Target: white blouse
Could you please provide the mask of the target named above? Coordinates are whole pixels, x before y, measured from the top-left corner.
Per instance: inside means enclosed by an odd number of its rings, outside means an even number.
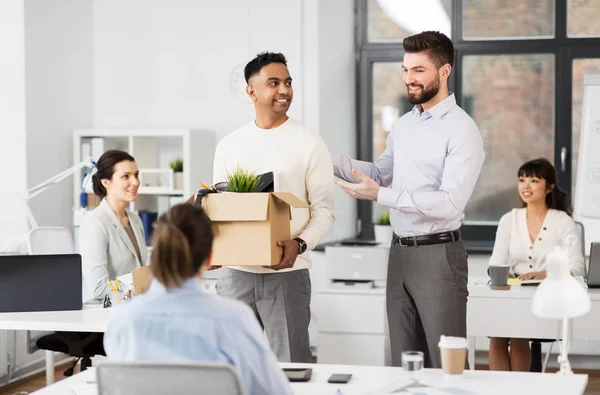
[[[501,218],[498,227],[490,265],[511,265],[511,272],[518,276],[535,271],[546,270],[542,266],[545,262],[545,256],[548,251],[557,246],[568,249],[570,269],[573,275],[585,276],[585,268],[578,231],[574,220],[563,211],[552,209],[548,211],[536,240],[532,243],[530,239],[526,219],[526,208],[512,210]]]

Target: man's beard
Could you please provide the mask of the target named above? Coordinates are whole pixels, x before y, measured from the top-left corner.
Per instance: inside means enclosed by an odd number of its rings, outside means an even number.
[[[426,103],[432,99],[438,94],[440,86],[439,81],[439,75],[434,82],[433,82],[426,88],[422,85],[412,85],[417,86],[421,88],[421,92],[416,94],[408,92],[408,99],[410,103],[414,105]]]

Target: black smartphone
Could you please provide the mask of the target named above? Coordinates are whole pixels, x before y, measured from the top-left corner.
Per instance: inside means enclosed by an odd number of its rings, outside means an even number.
[[[352,376],[352,374],[333,374],[328,378],[328,383],[348,383]]]
[[[312,374],[312,368],[284,368],[283,370],[285,374],[290,382],[306,382],[311,380]]]

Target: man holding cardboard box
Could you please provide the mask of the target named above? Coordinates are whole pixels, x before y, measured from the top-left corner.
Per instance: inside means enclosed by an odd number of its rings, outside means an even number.
[[[293,98],[292,80],[283,54],[265,52],[252,59],[245,67],[246,91],[254,103],[256,118],[222,139],[216,149],[214,163],[214,183],[222,182],[239,167],[258,174],[274,172],[274,194],[214,194],[208,196],[204,205],[216,228],[214,265],[226,266],[217,283],[217,293],[248,303],[264,328],[273,350],[281,362],[312,362],[308,330],[310,315],[311,283],[308,271],[311,263],[307,252],[315,247],[332,227],[334,196],[332,164],[328,149],[321,138],[286,115]],[[244,202],[222,204],[224,200],[240,198],[244,195]],[[267,234],[271,235],[270,245],[261,241]],[[225,250],[226,242],[237,241]],[[221,241],[221,260],[217,246]],[[228,261],[227,256],[240,258]],[[227,206],[231,210],[218,210]],[[275,263],[271,258],[276,255]]]

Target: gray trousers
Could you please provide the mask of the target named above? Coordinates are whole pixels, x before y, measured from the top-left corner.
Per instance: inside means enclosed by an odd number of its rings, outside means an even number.
[[[222,296],[235,299],[244,302],[252,308],[259,322],[264,329],[271,347],[280,362],[297,362],[312,363],[312,354],[310,348],[308,327],[310,322],[311,283],[308,268],[290,272],[266,274],[255,274],[225,267],[217,282],[217,293]]]
[[[425,366],[431,368],[441,368],[441,360],[438,344],[441,335],[466,337],[466,306],[468,293],[467,284],[468,271],[467,256],[461,239],[455,242],[413,247],[404,247],[399,244],[392,244],[389,257],[386,296],[387,313],[389,328],[392,362],[392,366],[401,366],[401,353],[405,351],[422,351],[425,356]]]

